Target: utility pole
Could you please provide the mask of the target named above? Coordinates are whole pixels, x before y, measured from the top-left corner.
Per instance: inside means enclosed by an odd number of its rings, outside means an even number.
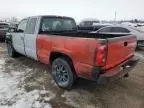
[[[117,11],[115,11],[115,15],[114,20],[116,23]]]

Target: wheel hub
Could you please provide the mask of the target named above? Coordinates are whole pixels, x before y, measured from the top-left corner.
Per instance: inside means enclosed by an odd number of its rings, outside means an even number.
[[[59,81],[60,82],[64,82],[68,81],[68,73],[66,69],[63,65],[57,65],[56,68],[56,76]]]

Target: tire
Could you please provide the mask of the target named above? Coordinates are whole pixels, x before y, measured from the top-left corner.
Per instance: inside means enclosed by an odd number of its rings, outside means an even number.
[[[8,41],[7,46],[8,54],[9,56],[14,58],[15,57],[17,56],[17,53],[14,49],[11,43],[9,42]]]
[[[60,88],[69,89],[71,88],[76,78],[76,77],[73,71],[72,67],[68,61],[62,58],[59,58],[55,59],[52,63],[52,73],[53,79],[54,79],[56,83]]]

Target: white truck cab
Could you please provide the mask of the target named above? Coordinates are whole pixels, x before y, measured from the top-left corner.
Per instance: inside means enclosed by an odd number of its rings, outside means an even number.
[[[12,33],[9,34],[11,34],[13,38],[12,37],[13,45],[14,49],[19,53],[25,55],[34,59],[37,60],[36,49],[36,40],[37,36],[40,23],[40,19],[42,18],[39,17],[28,17],[30,18],[26,18],[22,20],[21,20],[18,26],[17,30]]]

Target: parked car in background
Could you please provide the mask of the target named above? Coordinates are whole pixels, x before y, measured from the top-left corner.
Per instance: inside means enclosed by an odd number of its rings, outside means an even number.
[[[3,40],[1,41],[5,40],[6,35],[7,31],[8,33],[9,25],[5,23],[0,23],[0,40]]]
[[[136,36],[137,38],[137,46],[140,47],[144,47],[144,31],[140,30],[135,27],[123,25],[115,25],[111,26],[107,26],[100,29],[94,32],[94,33],[107,34],[131,34]]]
[[[128,71],[134,68],[138,60],[134,55],[136,46],[136,36],[128,34],[122,35],[116,34],[112,35],[83,32],[78,31],[74,18],[59,16],[37,16],[35,17],[31,17],[23,19],[19,24],[17,30],[12,33],[7,34],[6,40],[8,51],[9,56],[16,57],[18,53],[22,54],[29,57],[41,62],[45,64],[52,64],[52,74],[53,78],[59,87],[69,89],[74,82],[76,78],[81,77],[92,80],[99,81],[104,78],[109,78],[128,75]]]
[[[79,23],[78,28],[79,31],[84,32],[90,32],[99,30],[101,28],[112,25],[113,24],[107,23],[102,23],[98,20],[94,19],[86,19],[84,20],[83,20]]]
[[[100,21],[96,19],[85,19],[83,20],[79,23],[78,28],[80,31],[87,32],[94,31],[100,29],[101,27],[105,27],[103,25],[99,25],[100,23]]]
[[[88,19],[83,19],[79,24],[79,26],[92,26],[100,23],[100,21],[96,19],[92,18],[86,18]]]

